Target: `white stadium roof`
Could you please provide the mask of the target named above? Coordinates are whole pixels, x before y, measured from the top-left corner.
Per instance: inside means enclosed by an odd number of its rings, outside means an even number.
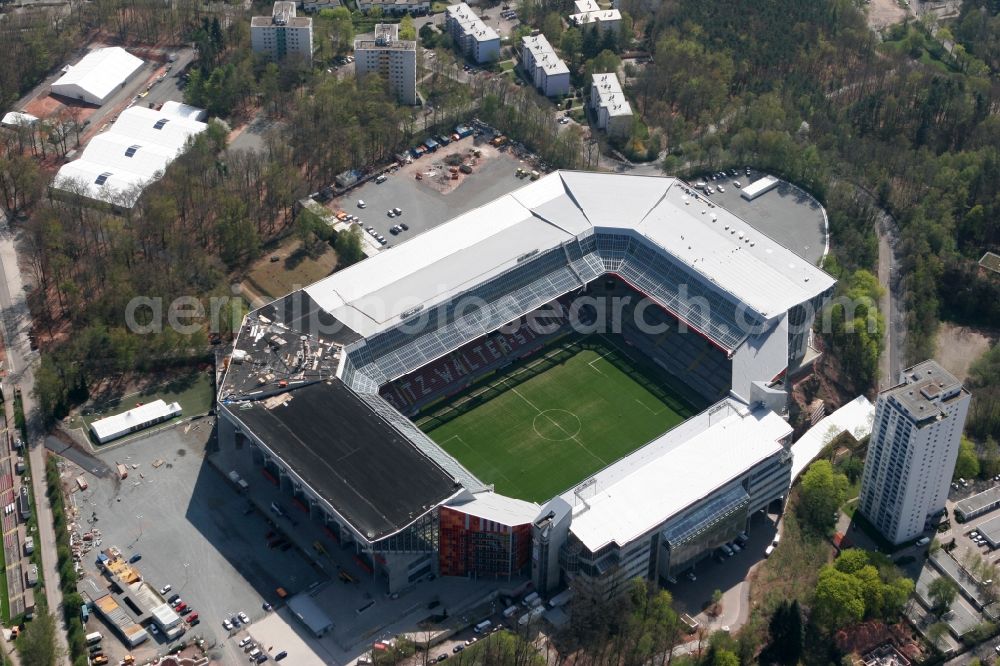
[[[835,282],[833,278],[729,212],[700,198],[678,178],[559,171],[421,234],[408,241],[309,286],[305,290],[318,305],[365,338],[400,324],[403,315],[417,306],[434,307],[517,265],[527,255],[555,248],[576,238],[597,231],[643,237],[767,320],[828,290]]]
[[[109,130],[96,136],[87,146],[79,159],[68,163],[61,167],[54,181],[56,188],[69,191],[77,191],[93,199],[128,207],[133,206],[143,188],[158,177],[185,147],[188,138],[203,131],[208,125],[185,117],[191,113],[181,108],[181,116],[162,109],[158,111],[141,107],[130,107],[123,112]]]
[[[824,447],[844,432],[850,433],[857,441],[871,434],[875,410],[875,406],[862,394],[822,419],[805,433],[792,445],[793,461],[791,477],[793,482],[798,476],[820,453]]]
[[[561,497],[575,507],[570,530],[592,553],[613,542],[623,546],[653,529],[742,475],[753,466],[778,452],[783,446],[778,442],[792,432],[790,425],[772,411],[764,409],[751,412],[745,405],[731,399],[721,403],[726,407],[718,412],[707,411],[680,425],[631,455],[603,470],[593,477],[594,489],[581,491],[582,500],[571,489]]]
[[[137,70],[143,65],[143,61],[120,47],[109,47],[92,50],[75,65],[69,67],[65,74],[52,84],[52,93],[75,99],[82,99],[90,103],[101,104]]]

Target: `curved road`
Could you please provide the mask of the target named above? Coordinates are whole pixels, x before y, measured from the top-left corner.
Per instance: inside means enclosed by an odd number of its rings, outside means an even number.
[[[0,266],[3,278],[0,282],[0,305],[7,357],[6,394],[12,397],[14,386],[21,389],[24,412],[27,419],[29,459],[32,470],[32,485],[36,507],[39,543],[47,603],[57,622],[57,644],[63,656],[61,661],[68,665],[68,647],[62,609],[62,595],[60,587],[51,507],[46,497],[45,476],[44,434],[35,408],[33,392],[33,365],[36,356],[30,349],[27,334],[32,326],[17,259],[14,236],[4,217],[0,213]]]

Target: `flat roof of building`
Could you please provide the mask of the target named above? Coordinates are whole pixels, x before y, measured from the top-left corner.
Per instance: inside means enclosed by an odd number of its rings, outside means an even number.
[[[592,95],[595,90],[598,97],[596,101],[598,106],[605,108],[610,116],[632,116],[632,109],[628,100],[624,94],[617,76],[613,71],[607,73],[595,73],[592,77]]]
[[[975,514],[990,506],[1000,502],[1000,486],[995,486],[984,491],[971,496],[956,503],[955,509],[966,515]]]
[[[508,497],[492,492],[482,492],[474,495],[472,499],[463,501],[459,498],[447,505],[450,509],[508,526],[522,525],[532,522],[539,514],[539,506],[535,503]]]
[[[566,171],[557,171],[305,288],[311,302],[355,333],[366,338],[395,326],[414,308],[432,308],[518,265],[522,258],[553,248],[596,231],[643,237],[716,287],[766,320],[824,293],[836,280],[725,209],[699,198],[686,184],[674,178]]]
[[[901,374],[900,383],[884,391],[879,394],[891,400],[914,420],[919,423],[947,415],[947,405],[955,398],[967,393],[957,378],[933,360],[928,360],[904,370]]]
[[[52,84],[52,91],[57,94],[75,97],[74,90],[78,89],[100,99],[104,99],[142,66],[143,61],[120,47],[107,47],[92,50],[76,64],[69,67],[68,71]]]
[[[499,40],[499,36],[495,30],[482,21],[476,13],[465,2],[448,6],[446,10],[449,15],[462,26],[463,30],[467,36],[471,36],[478,41],[486,41]]]
[[[258,437],[310,487],[330,503],[359,534],[372,541],[389,536],[401,530],[461,490],[461,485],[415,447],[410,441],[373,411],[338,378],[282,393],[276,401],[243,402],[227,408],[230,414]]]
[[[587,11],[570,15],[569,18],[572,22],[578,25],[583,25],[604,22],[620,21],[622,17],[620,11],[616,9],[604,10],[599,9],[594,11]]]
[[[763,409],[751,411],[743,404],[728,398],[669,431],[653,442],[563,494],[562,498],[574,507],[570,531],[593,553],[610,544],[624,545],[655,528],[739,477],[749,469],[782,450],[781,440],[792,432],[790,425],[774,412]]]
[[[535,67],[541,67],[546,70],[546,74],[553,74],[568,73],[569,69],[564,62],[555,51],[544,35],[540,33],[537,35],[524,37],[522,43],[525,48],[532,52],[535,63]]]

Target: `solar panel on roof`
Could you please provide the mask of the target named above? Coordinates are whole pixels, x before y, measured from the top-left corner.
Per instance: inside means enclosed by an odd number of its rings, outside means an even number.
[[[95,184],[99,185],[103,185],[112,174],[111,172],[102,172],[95,180]]]
[[[169,119],[164,118],[160,118],[154,125],[153,128],[159,130],[163,128],[169,121]]]
[[[134,156],[141,146],[138,145],[133,145],[127,148],[125,152],[125,156],[130,158]]]

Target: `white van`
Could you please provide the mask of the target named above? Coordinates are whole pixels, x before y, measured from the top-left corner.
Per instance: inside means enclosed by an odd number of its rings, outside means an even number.
[[[504,610],[502,614],[504,618],[510,618],[518,612],[518,606],[512,605]]]
[[[475,625],[474,630],[475,633],[483,633],[489,630],[493,623],[489,620],[485,620]]]
[[[924,536],[917,540],[915,544],[918,547],[922,547],[926,545],[930,542],[930,538],[926,536]]]
[[[86,644],[90,645],[96,644],[102,641],[102,635],[100,631],[90,633],[85,636]]]
[[[773,552],[775,550],[775,546],[773,544],[768,546],[765,550],[764,554],[765,558],[769,557]]]

